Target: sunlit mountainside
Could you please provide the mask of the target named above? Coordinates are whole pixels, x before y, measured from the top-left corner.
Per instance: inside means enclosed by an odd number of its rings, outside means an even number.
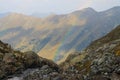
[[[91,8],[86,8],[82,10],[73,12],[68,14],[60,15],[51,15],[45,18],[39,18],[22,14],[14,13],[10,13],[10,14],[0,18],[0,27],[1,25],[0,34],[0,39],[5,42],[7,42],[12,45],[15,49],[18,49],[22,51],[34,51],[40,55],[42,57],[44,57],[52,60],[59,61],[68,55],[73,52],[79,51],[83,49],[91,43],[92,41],[97,39],[101,37],[106,34],[114,28],[120,23],[120,15],[119,17],[120,11],[120,7],[115,7],[108,10],[100,12],[98,12]]]

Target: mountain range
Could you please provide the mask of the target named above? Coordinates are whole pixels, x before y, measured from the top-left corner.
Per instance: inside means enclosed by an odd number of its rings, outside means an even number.
[[[0,39],[5,42],[10,43],[15,49],[23,51],[33,51],[37,53],[41,56],[46,58],[51,59],[55,61],[60,61],[63,59],[64,59],[70,54],[77,51],[80,51],[86,47],[93,41],[103,36],[109,32],[117,26],[120,22],[120,15],[119,17],[120,11],[120,7],[118,6],[105,11],[99,12],[98,12],[91,8],[86,8],[82,10],[76,11],[68,14],[62,15],[56,15],[54,14],[49,16],[45,18],[39,18],[31,16],[23,15],[25,14],[12,13],[8,15],[1,18],[0,19]]]

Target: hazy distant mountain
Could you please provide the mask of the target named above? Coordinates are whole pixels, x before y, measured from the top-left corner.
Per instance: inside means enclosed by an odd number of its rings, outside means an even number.
[[[50,59],[59,60],[66,56],[72,52],[77,51],[79,51],[89,45],[90,42],[100,37],[101,37],[110,31],[117,25],[120,23],[120,7],[115,7],[106,11],[100,12],[98,12],[96,11],[91,8],[87,8],[82,10],[73,12],[69,14],[63,15],[51,15],[47,17],[42,19],[40,18],[29,16],[28,16],[21,14],[13,13],[5,17],[0,19],[0,28],[1,26],[0,33],[0,39],[5,42],[7,42],[14,46],[17,49],[19,49],[23,51],[30,50],[32,50],[38,53],[39,53],[40,56],[45,57]]]
[[[9,12],[7,13],[0,13],[0,18],[4,17],[10,14]]]
[[[41,18],[44,18],[52,14],[50,13],[34,13],[30,16]]]

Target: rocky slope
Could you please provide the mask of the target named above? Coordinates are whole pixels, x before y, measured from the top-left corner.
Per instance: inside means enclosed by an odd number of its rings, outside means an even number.
[[[75,76],[79,76],[80,75],[76,75],[73,73],[73,75],[70,74],[67,74],[67,72],[64,72],[62,68],[61,68],[56,64],[50,60],[44,59],[46,58],[39,57],[36,53],[32,52],[31,51],[22,53],[23,52],[13,50],[10,45],[4,43],[0,41],[0,62],[1,60],[0,67],[0,80],[76,80],[77,78],[73,76],[75,75]]]
[[[56,64],[51,61],[40,57],[35,53],[30,51],[29,52],[21,53],[23,52],[13,50],[10,45],[4,43],[0,41],[0,80],[46,80],[51,76],[56,76],[52,78],[56,78],[60,72],[60,70],[58,66],[56,65],[58,64]],[[40,75],[35,75],[34,72],[37,72],[37,74],[40,73],[38,74]],[[28,76],[32,75],[31,76],[31,77]],[[39,79],[36,78],[40,77],[39,78]],[[32,77],[33,76],[35,77]]]
[[[118,27],[108,34],[100,39],[99,39],[95,41],[83,51],[75,53],[71,55],[67,58],[65,62],[61,63],[59,66],[51,61],[40,57],[36,54],[33,52],[28,51],[30,52],[21,53],[23,52],[13,50],[10,45],[4,43],[0,41],[0,62],[1,60],[0,67],[0,80],[120,80],[120,35],[120,26],[118,26]]]
[[[101,37],[110,31],[117,25],[120,23],[120,15],[119,17],[120,11],[120,7],[115,7],[108,10],[102,12],[98,12],[92,9],[93,8],[88,8],[70,13],[71,14],[59,15],[51,15],[46,18],[38,18],[30,16],[27,16],[22,14],[12,13],[4,17],[0,18],[0,38],[1,40],[10,44],[16,49],[18,49],[22,51],[31,51],[31,50],[39,54],[40,56],[45,57],[51,59],[55,61],[58,61],[62,59],[70,53],[75,51],[79,51],[84,48],[92,41],[100,37]]]
[[[65,62],[64,62],[59,66],[63,67],[64,70],[70,73],[76,73],[76,72],[80,74],[81,76],[82,74],[82,79],[77,79],[80,80],[120,80],[120,26],[119,26],[111,32],[105,36],[91,43],[91,45],[87,47],[84,51],[81,51],[81,53],[76,53],[75,55],[73,54],[68,57]]]

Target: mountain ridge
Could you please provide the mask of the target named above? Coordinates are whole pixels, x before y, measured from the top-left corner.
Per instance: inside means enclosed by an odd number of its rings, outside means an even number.
[[[0,38],[2,41],[10,43],[15,49],[18,49],[22,51],[27,51],[31,50],[34,51],[40,55],[42,55],[42,57],[49,58],[48,54],[55,55],[50,58],[51,59],[55,58],[55,61],[59,61],[60,60],[72,52],[77,51],[79,51],[83,49],[88,45],[90,44],[90,42],[95,40],[101,37],[106,34],[110,31],[117,25],[120,23],[120,19],[119,15],[120,11],[118,9],[117,11],[113,9],[114,13],[100,12],[92,12],[94,11],[88,8],[84,13],[84,10],[79,13],[75,14],[72,13],[64,15],[54,15],[54,16],[43,19],[30,17],[29,16],[25,17],[19,16],[17,17],[13,16],[9,18],[8,17],[0,18],[0,28],[1,26],[0,35],[1,33]],[[42,53],[43,51],[45,54],[45,55]],[[89,12],[90,10],[90,14]]]

